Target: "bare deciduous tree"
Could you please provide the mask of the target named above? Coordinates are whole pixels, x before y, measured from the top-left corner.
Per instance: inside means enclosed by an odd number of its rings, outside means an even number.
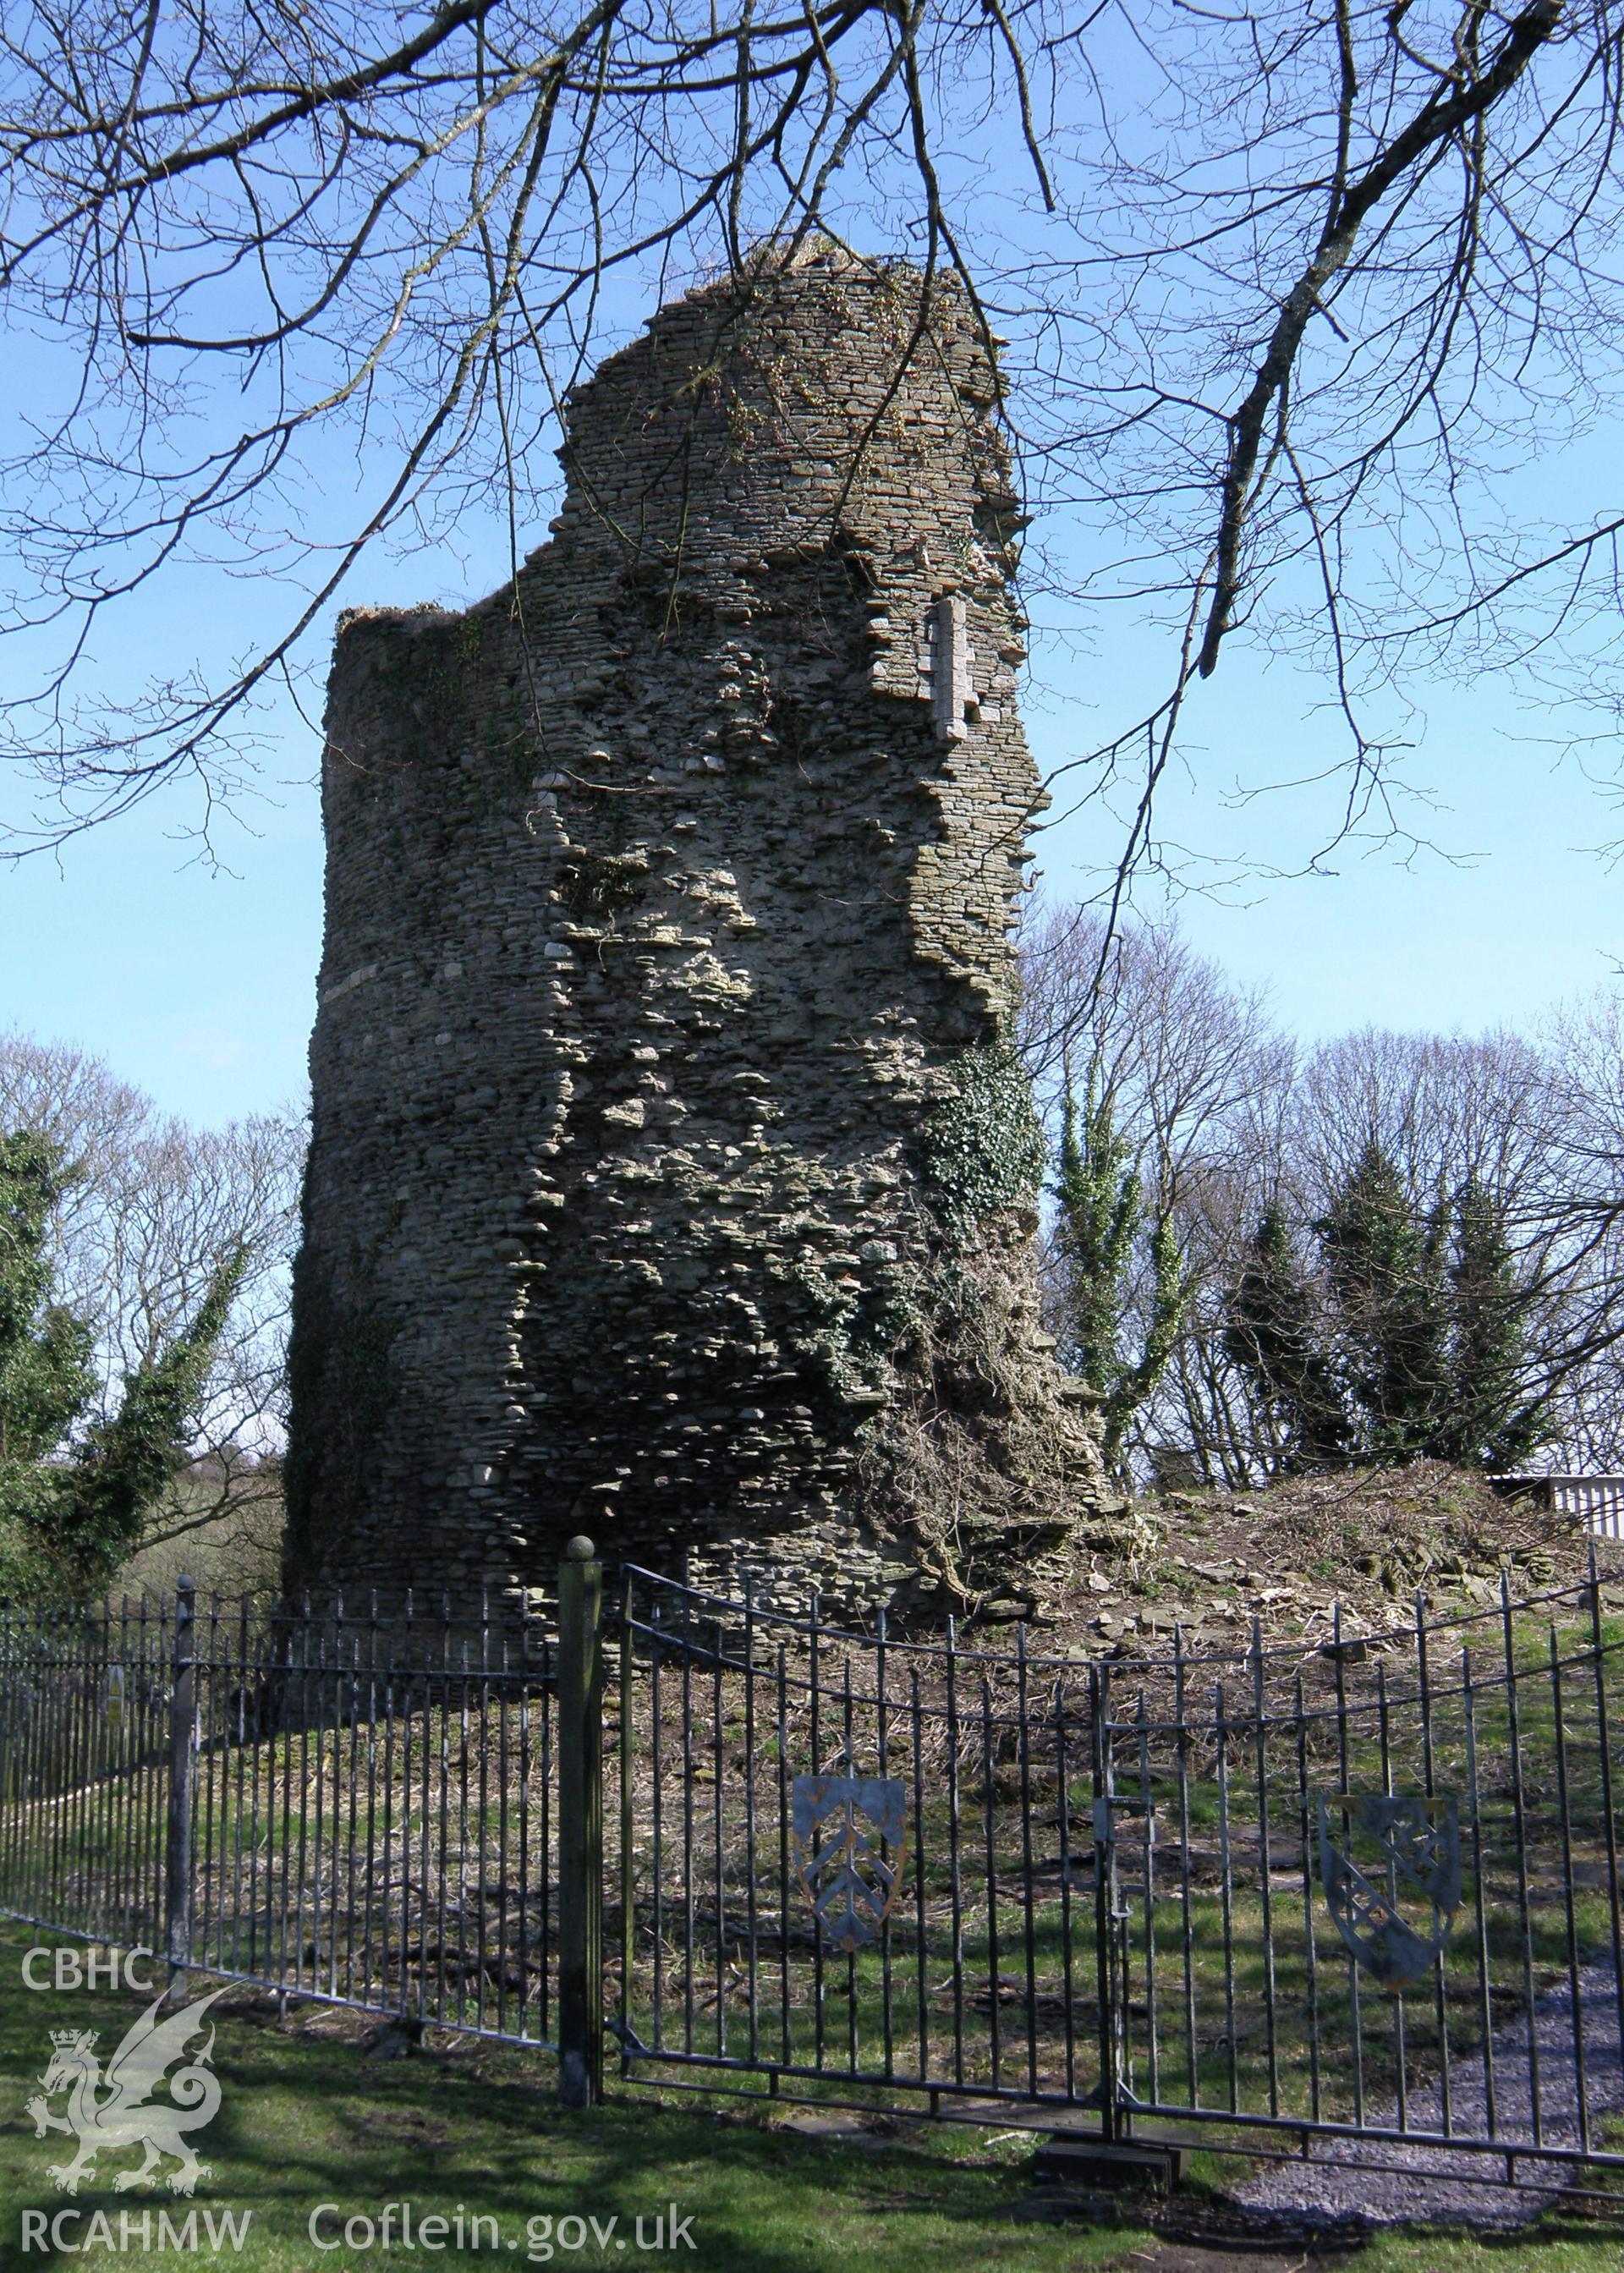
[[[1063,905],[1035,911],[1022,938],[1022,1041],[1052,1143],[1057,1146],[1066,1088],[1087,1089],[1107,1107],[1145,1193],[1146,1226],[1130,1260],[1124,1335],[1142,1346],[1156,1298],[1153,1230],[1170,1225],[1176,1237],[1183,1321],[1166,1376],[1130,1423],[1129,1447],[1142,1469],[1151,1444],[1170,1447],[1188,1433],[1176,1417],[1200,1408],[1219,1391],[1206,1380],[1222,1331],[1222,1304],[1248,1215],[1277,1174],[1274,1122],[1291,1088],[1291,1046],[1276,1031],[1260,996],[1233,986],[1214,964],[1194,952],[1173,922],[1108,924],[1102,911]],[[1065,1275],[1050,1262],[1051,1302],[1065,1302]]]
[[[1479,0],[1291,0],[1229,12],[1155,0],[1131,19],[1093,0],[803,0],[795,8],[453,0],[383,14],[351,4],[23,0],[0,34],[0,271],[14,337],[34,358],[11,406],[26,430],[0,487],[18,571],[8,618],[36,673],[9,701],[10,753],[55,795],[11,844],[52,839],[183,776],[217,798],[252,768],[251,705],[290,671],[359,554],[378,539],[433,543],[471,511],[506,524],[513,564],[540,517],[558,396],[654,286],[703,270],[735,278],[734,316],[749,310],[752,241],[786,255],[812,232],[908,254],[930,282],[951,272],[1019,344],[1009,412],[1036,500],[1066,507],[1090,565],[1082,595],[1159,612],[1170,641],[1163,693],[1078,760],[1089,794],[1126,794],[1125,869],[1156,852],[1152,806],[1193,684],[1237,635],[1319,639],[1353,737],[1336,830],[1391,821],[1387,753],[1360,702],[1416,642],[1478,635],[1505,658],[1504,612],[1548,590],[1553,635],[1571,622],[1571,580],[1603,566],[1616,516],[1523,536],[1506,515],[1501,463],[1570,433],[1613,378],[1618,328],[1612,268],[1618,23],[1609,0],[1532,0],[1503,11]],[[184,651],[122,705],[110,701],[102,662],[112,617],[233,571],[259,579],[264,633],[232,666]]]
[[[206,1387],[194,1461],[150,1519],[147,1536],[155,1543],[212,1526],[247,1539],[280,1526],[279,1459],[285,1427],[288,1270],[294,1237],[304,1131],[292,1116],[261,1116],[208,1132],[160,1115],[150,1102],[84,1054],[14,1034],[0,1037],[0,1129],[33,1129],[61,1147],[69,1175],[56,1223],[55,1285],[61,1298],[94,1329],[103,1420],[116,1408],[122,1380],[163,1349],[196,1309],[221,1259],[244,1249],[249,1259]]]
[[[1176,1226],[1186,1300],[1173,1361],[1132,1427],[1134,1470],[1243,1486],[1295,1457],[1230,1344],[1232,1296],[1264,1213],[1275,1209],[1291,1227],[1306,1278],[1331,1311],[1317,1234],[1373,1146],[1393,1165],[1418,1222],[1453,1225],[1469,1192],[1505,1237],[1520,1353],[1515,1371],[1519,1404],[1535,1416],[1554,1463],[1624,1465],[1624,1000],[1603,994],[1530,1039],[1504,1031],[1471,1038],[1368,1030],[1298,1050],[1274,1031],[1262,1002],[1237,991],[1167,923],[1146,928],[1126,921],[1108,940],[1099,911],[1058,908],[1034,919],[1023,943],[1025,1047],[1053,1126],[1066,1057],[1095,1069],[1160,1208]],[[1142,1257],[1130,1302],[1149,1301],[1148,1260]]]

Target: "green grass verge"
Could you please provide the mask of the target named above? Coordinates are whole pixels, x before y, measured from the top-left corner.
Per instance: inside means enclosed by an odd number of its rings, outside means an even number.
[[[111,2179],[133,2154],[104,2155],[94,2179],[70,2202],[48,2176],[67,2143],[58,2134],[38,2142],[24,2106],[46,2064],[50,2029],[97,2029],[104,2058],[140,2008],[140,1999],[101,1991],[25,1992],[19,1966],[33,1935],[0,1926],[0,2267],[149,2262],[139,2248],[109,2253],[94,2245],[92,2217],[103,2211],[116,2238],[120,2212],[183,2218],[188,2207],[248,2215],[244,2245],[198,2258],[257,2273],[311,2273],[335,2269],[546,2263],[595,2273],[606,2265],[695,2268],[695,2273],[797,2273],[808,2267],[857,2273],[948,2273],[994,2267],[1050,2273],[1235,2265],[1236,2258],[1157,2234],[1131,2204],[1107,2219],[1057,2218],[1035,2196],[1025,2171],[1030,2144],[992,2133],[907,2126],[895,2144],[801,2137],[769,2116],[707,2101],[619,2095],[593,2112],[571,2115],[554,2104],[550,2060],[439,2036],[423,2057],[382,2062],[337,2036],[277,2025],[268,2004],[220,2017],[214,2059],[223,2104],[199,2145],[213,2168],[191,2206],[164,2191],[115,2192]],[[1620,2237],[1568,2216],[1508,2239],[1479,2241],[1420,2233],[1388,2237],[1325,2261],[1387,2273],[1618,2273]],[[450,2245],[439,2252],[314,2247],[308,2221],[325,2203],[324,2237],[408,2199],[416,2218],[445,2217]],[[85,2214],[64,2236],[86,2245],[75,2254],[23,2246],[25,2212]],[[655,2252],[635,2243],[674,2202],[695,2245]],[[606,2248],[558,2247],[561,2219],[617,2220]],[[458,2212],[496,2221],[501,2247],[455,2248]],[[1202,2157],[1182,2205],[1181,2225],[1223,2174],[1216,2157]],[[1246,2266],[1288,2269],[1318,2262],[1298,2247],[1241,2258]]]

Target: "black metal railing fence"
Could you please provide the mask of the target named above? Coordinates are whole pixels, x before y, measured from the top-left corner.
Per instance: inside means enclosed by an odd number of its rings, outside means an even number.
[[[177,1970],[202,1970],[288,1992],[537,2044],[550,2040],[557,1983],[556,1634],[545,1618],[458,1620],[445,1598],[293,1611],[196,1599],[185,1586],[171,1602],[0,1616],[0,1911],[90,1940],[159,1952]]]
[[[1171,2119],[1213,2143],[1256,2144],[1269,2129],[1624,2163],[1610,2119],[1624,2107],[1624,1987],[1614,1732],[1624,1724],[1624,1621],[1605,1615],[1600,1583],[1446,1613],[1419,1599],[1400,1631],[1269,1647],[1258,1627],[1239,1651],[1172,1647],[1141,1657],[1052,1658],[1022,1629],[1007,1647],[829,1631],[818,1613],[789,1619],[631,1572],[622,1616],[619,2014],[623,2073],[855,2096],[1089,2109],[1106,2140]]]
[[[1448,1611],[1420,1598],[1400,1629],[1230,1647],[1057,1657],[1024,1628],[984,1638],[835,1631],[818,1606],[788,1617],[629,1568],[610,1586],[580,1542],[544,1609],[458,1622],[445,1602],[273,1610],[219,1602],[0,1615],[0,1912],[228,1978],[556,2050],[566,2095],[596,2096],[606,2023],[624,2082],[776,2092],[938,2111],[1026,2108],[1113,2141],[1172,2126],[1219,2145],[1443,2142],[1504,2157],[1624,2164],[1624,1932],[1617,1812],[1624,1626],[1599,1582]]]

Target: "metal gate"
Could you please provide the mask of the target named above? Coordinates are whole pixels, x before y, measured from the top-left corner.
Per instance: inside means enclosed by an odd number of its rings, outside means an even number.
[[[558,2058],[561,2093],[578,2104],[602,2089],[606,2035],[623,2083],[771,2093],[1064,2128],[1113,2148],[1175,2135],[1241,2152],[1413,2159],[1432,2145],[1499,2162],[1624,2165],[1624,1984],[1614,1730],[1624,1725],[1624,1620],[1607,1614],[1599,1582],[1441,1614],[1421,1599],[1388,1631],[1241,1647],[1059,1657],[1025,1628],[968,1638],[850,1632],[630,1569],[610,1594],[587,1542],[574,1542],[551,1605],[510,1632],[492,1617],[458,1631],[450,1610],[258,1612],[179,1598],[170,1611],[0,1615],[0,1914],[164,1952],[175,1977],[203,1972],[524,2043]]]
[[[786,1617],[635,1570],[625,1575],[619,1618],[617,1923],[610,1944],[622,2077],[945,2111],[1025,2107],[1109,2142],[1173,2134],[1254,2153],[1281,2132],[1301,2154],[1438,2142],[1494,2157],[1624,2164],[1613,2116],[1624,2104],[1624,1992],[1614,1753],[1624,1636],[1596,1584],[1441,1616],[1418,1598],[1411,1620],[1380,1636],[1344,1636],[1333,1617],[1321,1642],[1213,1652],[1185,1646],[1089,1662],[1049,1656],[1024,1629],[991,1645],[833,1631],[818,1612]]]

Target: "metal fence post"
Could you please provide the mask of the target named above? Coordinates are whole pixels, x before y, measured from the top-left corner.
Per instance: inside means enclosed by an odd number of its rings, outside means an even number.
[[[192,1951],[192,1803],[197,1755],[194,1588],[191,1577],[182,1576],[177,1581],[170,1710],[169,1764],[165,1871],[165,1923],[169,1997],[172,2000],[185,1980]]]
[[[1116,1863],[1111,1758],[1105,1716],[1109,1710],[1109,1675],[1097,1661],[1089,1663],[1096,1952],[1101,2141],[1109,2147],[1121,2137],[1119,2022],[1117,2007],[1116,1898]]]
[[[602,1789],[601,1735],[602,1674],[601,1629],[602,1572],[592,1541],[580,1536],[569,1542],[559,1573],[558,1687],[558,2007],[559,2098],[566,2107],[595,2105],[602,2097]]]

